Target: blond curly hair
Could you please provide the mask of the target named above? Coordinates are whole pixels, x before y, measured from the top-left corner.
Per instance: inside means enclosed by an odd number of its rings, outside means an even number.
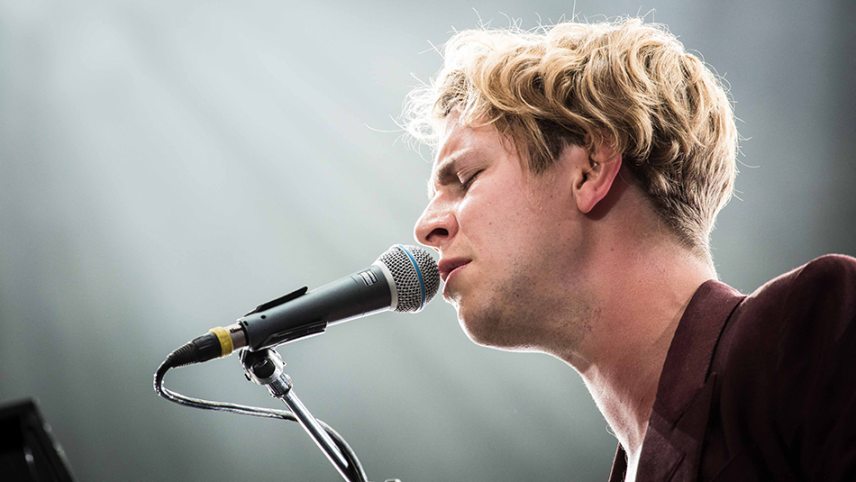
[[[439,123],[455,110],[466,125],[492,124],[512,141],[533,173],[546,172],[567,143],[592,148],[599,143],[606,142],[622,153],[622,161],[648,196],[660,217],[686,246],[708,252],[709,237],[716,214],[730,199],[737,170],[738,135],[730,102],[722,83],[698,57],[686,51],[680,41],[663,27],[634,18],[605,23],[562,23],[536,33],[517,30],[468,30],[455,34],[445,46],[445,64],[435,80],[409,93],[403,119],[409,133],[422,142],[437,143]]]

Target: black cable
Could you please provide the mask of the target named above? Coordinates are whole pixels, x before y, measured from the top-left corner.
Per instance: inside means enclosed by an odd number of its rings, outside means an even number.
[[[223,402],[219,402],[186,396],[165,387],[163,380],[167,371],[195,362],[197,357],[196,348],[191,342],[169,354],[156,371],[154,377],[154,389],[158,395],[167,400],[182,405],[205,410],[221,411],[265,418],[271,418],[297,422],[297,418],[291,411],[252,406]],[[367,482],[368,478],[355,453],[340,434],[320,419],[315,419],[330,436],[348,463],[348,475],[350,480],[360,482]]]

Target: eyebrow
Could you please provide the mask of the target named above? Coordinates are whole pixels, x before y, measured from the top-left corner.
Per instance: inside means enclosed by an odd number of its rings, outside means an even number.
[[[429,179],[427,185],[427,190],[428,198],[431,199],[436,191],[435,184],[439,184],[441,186],[447,185],[457,180],[457,164],[460,160],[458,155],[452,154],[439,163],[437,168]]]

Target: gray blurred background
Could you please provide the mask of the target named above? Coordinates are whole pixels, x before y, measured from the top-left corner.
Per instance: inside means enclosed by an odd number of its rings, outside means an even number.
[[[721,278],[747,292],[766,280],[827,251],[854,254],[856,115],[854,67],[854,2],[528,1],[343,2],[105,1],[58,2],[2,0],[0,14],[0,400],[37,397],[78,479],[90,481],[253,480],[336,481],[339,477],[297,425],[189,409],[160,400],[151,389],[152,373],[168,352],[212,326],[227,324],[255,305],[303,285],[316,286],[363,267],[394,242],[411,242],[412,224],[423,208],[429,163],[403,141],[395,123],[406,91],[435,72],[442,62],[430,44],[441,45],[452,31],[487,23],[506,27],[512,18],[526,29],[576,14],[589,19],[640,14],[666,25],[729,81],[743,138],[739,195],[721,215],[712,243]],[[605,481],[616,442],[575,372],[547,356],[504,353],[473,346],[460,331],[450,306],[437,302],[416,316],[384,314],[331,329],[326,335],[281,348],[298,393],[313,412],[339,430],[356,450],[372,480],[437,481]],[[167,385],[189,395],[279,407],[264,390],[244,380],[236,357],[172,372]]]

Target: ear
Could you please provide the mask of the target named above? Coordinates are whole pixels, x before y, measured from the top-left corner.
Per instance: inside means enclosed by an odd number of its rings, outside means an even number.
[[[605,143],[598,143],[593,151],[588,153],[587,159],[581,160],[578,164],[577,178],[574,184],[574,196],[579,210],[585,214],[590,213],[608,194],[621,167],[622,161],[621,155],[611,146]]]

